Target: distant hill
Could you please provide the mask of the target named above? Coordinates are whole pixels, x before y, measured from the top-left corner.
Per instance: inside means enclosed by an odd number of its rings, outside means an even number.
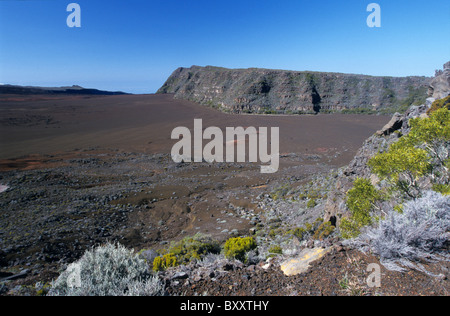
[[[175,98],[185,99],[233,113],[280,113],[295,114],[325,112],[364,113],[388,113],[405,110],[413,103],[421,104],[425,101],[430,83],[432,78],[415,76],[407,77],[370,76],[366,75],[305,71],[293,71],[262,69],[229,69],[209,66],[205,67],[193,66],[189,68],[179,68],[172,74],[157,93],[164,93],[175,94]]]
[[[4,85],[0,85],[0,94],[8,94],[31,95],[53,95],[57,94],[78,95],[123,95],[128,93],[118,91],[114,92],[109,91],[105,91],[94,89],[87,89],[80,86],[75,85],[68,87],[44,87],[28,86],[10,85],[6,84]]]

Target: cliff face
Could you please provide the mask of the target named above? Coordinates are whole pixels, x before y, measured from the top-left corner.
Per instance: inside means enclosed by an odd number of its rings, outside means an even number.
[[[432,78],[422,77],[379,77],[360,75],[335,73],[305,72],[259,69],[232,69],[194,66],[190,68],[180,68],[176,70],[157,93],[174,93],[176,98],[184,99],[236,113],[246,112],[257,113],[278,112],[285,113],[320,112],[362,109],[367,110],[380,110],[392,108],[400,105],[402,101],[409,98],[413,102],[415,97],[425,97]]]

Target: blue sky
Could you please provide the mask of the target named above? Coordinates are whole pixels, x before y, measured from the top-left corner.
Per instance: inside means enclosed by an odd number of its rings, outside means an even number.
[[[446,62],[450,60],[450,0],[351,0],[339,1],[317,0],[226,0],[126,0],[121,1],[89,0],[0,0],[0,83],[28,85],[57,86],[77,84],[86,87],[140,93],[154,93],[176,68],[194,65],[210,65],[233,68],[257,67],[279,69],[323,71],[395,76],[418,75],[432,76]],[[369,28],[365,22],[369,14],[365,9],[371,1],[381,5],[381,28]],[[66,7],[73,1],[81,6],[81,28],[69,28],[66,24],[67,16]]]

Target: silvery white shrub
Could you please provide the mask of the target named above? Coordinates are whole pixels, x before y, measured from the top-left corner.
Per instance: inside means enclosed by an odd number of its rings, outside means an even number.
[[[442,194],[430,191],[424,194],[423,197],[409,202],[404,205],[403,213],[399,213],[395,211],[390,211],[384,219],[379,222],[377,227],[373,227],[369,228],[358,237],[348,242],[348,244],[352,245],[366,252],[370,251],[381,257],[381,262],[387,269],[397,271],[405,271],[404,267],[416,268],[425,272],[419,262],[438,260],[449,260],[450,256],[446,248],[448,244],[450,235],[450,197],[441,195]]]
[[[86,252],[80,260],[68,266],[66,270],[52,283],[52,287],[48,295],[55,296],[152,296],[161,295],[164,291],[162,284],[157,277],[152,276],[147,263],[135,253],[118,244],[117,245],[108,244]]]

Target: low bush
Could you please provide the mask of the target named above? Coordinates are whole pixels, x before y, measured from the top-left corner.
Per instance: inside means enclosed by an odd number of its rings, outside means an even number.
[[[154,296],[163,294],[163,286],[159,279],[151,274],[148,266],[146,262],[133,252],[120,245],[107,244],[86,252],[80,260],[72,264],[53,282],[48,295],[53,296]]]
[[[277,200],[283,199],[288,195],[291,188],[289,184],[286,184],[286,185],[276,188],[271,194],[271,198],[276,201]]]
[[[178,261],[176,256],[170,253],[163,256],[159,256],[154,259],[153,264],[153,271],[157,272],[165,270],[171,267],[175,267],[178,266]]]
[[[450,197],[431,191],[427,191],[422,198],[410,201],[404,204],[402,213],[393,210],[375,227],[369,228],[358,237],[348,242],[349,244],[354,246],[365,252],[369,251],[378,255],[383,265],[390,270],[404,271],[404,267],[412,267],[421,269],[417,263],[424,261],[450,259],[447,248],[450,235]]]
[[[252,250],[256,249],[257,245],[255,239],[252,237],[238,237],[236,238],[231,238],[227,240],[224,246],[224,253],[227,258],[232,259],[236,259],[245,263],[246,259],[246,254]]]
[[[275,246],[271,246],[268,250],[269,254],[281,254],[283,253],[283,249],[279,246],[277,245],[273,245]]]
[[[323,223],[324,222],[323,218],[318,218],[312,223],[305,223],[303,227],[298,227],[287,231],[287,234],[290,234],[297,237],[300,240],[304,240],[314,235],[315,233]]]
[[[200,260],[206,255],[210,253],[220,253],[220,245],[215,241],[214,241],[208,236],[200,234],[196,234],[195,236],[191,237],[187,237],[178,242],[172,243],[168,251],[170,253],[176,256],[180,264],[188,263],[194,260]]]
[[[450,96],[446,96],[448,97],[434,101],[431,107],[428,111],[427,113],[430,114],[440,109],[445,108],[449,110],[450,110]]]
[[[433,187],[433,191],[440,193],[444,195],[450,195],[450,185],[446,184],[435,184]]]
[[[220,253],[220,245],[215,241],[214,241],[208,236],[200,234],[197,234],[192,237],[187,237],[177,242],[173,242],[168,249],[161,252],[165,255],[158,257],[156,257],[153,263],[153,270],[158,271],[184,264],[187,264],[195,260],[201,260],[208,254],[216,254]]]
[[[390,180],[398,190],[405,193],[410,198],[417,198],[420,194],[420,186],[418,180],[425,175],[431,170],[431,167],[428,156],[426,151],[420,148],[416,148],[412,146],[403,146],[403,142],[399,142],[390,147],[388,152],[378,154],[369,161],[369,165],[372,169],[372,171],[382,178],[386,178]]]
[[[355,180],[353,188],[348,191],[347,196],[347,206],[351,214],[350,217],[344,218],[341,221],[340,229],[342,237],[346,239],[353,238],[359,235],[361,228],[372,224],[376,218],[373,216],[373,212],[377,209],[376,202],[382,199],[382,195],[371,183],[369,179],[359,178]]]
[[[433,184],[450,184],[449,169],[450,123],[450,111],[445,107],[432,112],[428,118],[415,118],[410,120],[409,124],[411,128],[409,133],[390,146],[388,150],[375,156],[368,162],[368,166],[382,179],[387,179],[398,191],[402,193],[408,198],[419,198],[426,186],[426,181],[421,181],[424,176],[428,177]]]
[[[317,202],[316,199],[309,199],[307,203],[307,207],[309,208],[313,208],[317,206]]]
[[[330,236],[334,231],[335,230],[335,226],[332,225],[331,222],[324,222],[318,227],[313,236],[313,239],[318,240],[323,240]]]

